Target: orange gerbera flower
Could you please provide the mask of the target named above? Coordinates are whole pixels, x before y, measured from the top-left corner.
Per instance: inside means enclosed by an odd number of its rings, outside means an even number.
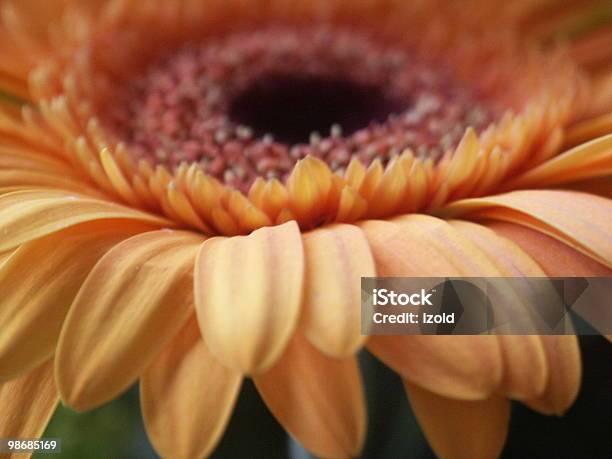
[[[55,1],[6,0],[1,3],[0,84],[5,96],[0,114],[0,437],[35,437],[41,435],[59,399],[72,408],[85,411],[113,399],[139,379],[145,425],[155,448],[164,457],[189,458],[209,455],[222,434],[244,377],[251,377],[272,413],[306,448],[323,457],[358,455],[365,435],[365,413],[360,374],[354,355],[364,346],[404,378],[409,398],[432,447],[442,457],[495,457],[504,444],[512,398],[545,414],[563,413],[574,400],[580,383],[580,353],[574,336],[377,336],[360,336],[360,276],[473,276],[612,275],[612,134],[611,28],[580,27],[604,2],[586,1],[561,9],[556,1],[487,2],[291,0]],[[567,32],[558,47],[559,30]]]

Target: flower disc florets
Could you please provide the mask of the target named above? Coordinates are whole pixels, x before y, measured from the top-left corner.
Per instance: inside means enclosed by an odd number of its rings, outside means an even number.
[[[184,162],[197,163],[203,171],[245,192],[257,177],[287,179],[296,162],[309,155],[322,159],[335,171],[344,171],[352,158],[357,156],[367,167],[376,157],[386,164],[391,157],[409,149],[424,157],[438,158],[446,151],[456,146],[468,127],[481,129],[491,122],[496,112],[494,104],[480,93],[477,86],[458,81],[448,69],[406,46],[394,44],[370,31],[322,25],[296,28],[269,26],[208,39],[181,47],[156,61],[137,77],[129,80],[118,91],[118,101],[105,116],[106,126],[128,145],[136,157],[175,168]]]

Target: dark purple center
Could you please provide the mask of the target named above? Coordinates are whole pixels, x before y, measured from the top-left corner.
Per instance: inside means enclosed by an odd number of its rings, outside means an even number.
[[[405,111],[411,103],[407,100],[395,100],[389,97],[382,88],[376,85],[360,84],[347,78],[270,74],[262,77],[243,92],[235,97],[230,106],[229,115],[233,121],[251,127],[255,136],[263,136],[270,132],[277,141],[290,145],[309,143],[311,134],[316,133],[329,133],[333,125],[342,126],[343,135],[348,136],[373,123],[383,124],[391,114]]]

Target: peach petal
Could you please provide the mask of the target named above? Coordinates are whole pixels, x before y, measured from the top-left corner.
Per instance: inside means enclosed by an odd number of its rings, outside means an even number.
[[[367,347],[379,358],[406,379],[441,395],[470,400],[486,398],[498,388],[502,377],[502,362],[498,340],[493,336],[372,336]],[[467,275],[471,269],[478,269],[473,260],[468,260],[462,269],[455,263],[460,263],[461,258],[455,250],[465,250],[465,244],[456,245],[457,233],[454,237],[455,242],[445,248],[443,243],[432,244],[432,234],[428,235],[410,225],[378,221],[369,221],[360,225],[368,239],[379,276],[427,276],[431,277]],[[417,217],[421,223],[428,219],[435,226],[442,225],[444,233],[450,231],[446,224],[430,217]],[[484,254],[476,257],[483,261]],[[465,270],[470,263],[472,268]],[[453,348],[457,353],[448,351]],[[468,247],[472,252],[474,247]]]
[[[0,434],[0,438],[16,438],[21,439],[41,437],[58,403],[59,399],[53,378],[53,368],[51,362],[46,362],[25,375],[0,385]],[[14,454],[15,455],[2,456],[8,459],[30,457],[30,455]]]
[[[494,459],[500,456],[507,436],[510,418],[510,402],[502,397],[496,396],[480,401],[461,401],[449,399],[436,395],[416,386],[406,383],[406,389],[411,405],[429,443],[434,451],[440,459]]]
[[[322,352],[332,357],[346,358],[354,354],[362,344],[365,338],[361,334],[361,298],[360,277],[375,277],[374,262],[366,238],[360,229],[352,225],[332,225],[304,234],[305,270],[305,286],[302,325],[309,340]]]
[[[239,392],[242,379],[241,375],[224,367],[213,357],[201,337],[195,315],[178,335],[144,372],[140,383],[142,411],[148,435],[159,454],[163,457],[183,458],[206,457],[212,452],[224,431],[230,417]]]
[[[161,230],[142,234],[128,239],[114,247],[96,264],[84,283],[71,308],[61,332],[56,355],[56,379],[63,402],[78,410],[86,410],[104,403],[118,395],[134,382],[151,361],[179,331],[193,311],[192,271],[198,247],[202,241],[201,237],[191,233],[167,230]]]
[[[326,357],[309,344],[298,332],[288,346],[283,356],[269,371],[254,378],[255,383],[264,400],[279,422],[309,450],[318,456],[333,458],[345,458],[358,456],[365,437],[365,404],[362,383],[356,358],[340,360]]]
[[[280,356],[297,324],[302,298],[304,274],[304,259],[301,235],[295,220],[278,226],[259,229],[248,236],[209,239],[202,244],[197,257],[195,273],[195,299],[198,318],[203,335],[212,353],[224,364],[245,373],[260,372],[270,367]]]
[[[0,241],[0,251],[9,250],[18,246],[23,243],[87,221],[117,219],[140,221],[156,226],[173,226],[171,223],[159,217],[110,202],[94,199],[70,192],[50,190],[38,190],[17,191],[0,196],[0,233],[2,237]]]
[[[494,196],[457,201],[440,212],[446,216],[468,216],[472,218],[487,218],[515,223],[535,229],[559,240],[606,266],[612,268],[612,200],[597,196],[573,191],[549,190],[523,190]]]
[[[12,255],[0,271],[0,290],[2,294],[2,306],[0,316],[0,381],[10,379],[39,365],[53,354],[62,325],[70,306],[89,272],[100,258],[118,242],[131,236],[152,229],[142,224],[112,220],[103,222],[95,221],[81,224],[22,245]]]

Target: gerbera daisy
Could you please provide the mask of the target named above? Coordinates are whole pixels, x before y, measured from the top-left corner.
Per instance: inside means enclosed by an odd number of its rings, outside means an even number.
[[[365,346],[404,379],[408,396],[428,440],[441,457],[496,457],[505,443],[511,398],[545,414],[561,414],[572,404],[581,382],[579,350],[575,336],[361,336],[360,331],[360,276],[507,276],[612,275],[612,134],[611,28],[586,24],[607,4],[587,0],[562,8],[554,1],[485,2],[296,0],[57,1],[3,0],[0,35],[0,205],[0,437],[40,437],[59,400],[77,410],[88,410],[110,401],[139,380],[142,410],[149,438],[162,457],[189,458],[209,455],[225,429],[243,378],[250,377],[279,423],[310,451],[326,458],[358,455],[366,428],[362,384],[355,354]]]

